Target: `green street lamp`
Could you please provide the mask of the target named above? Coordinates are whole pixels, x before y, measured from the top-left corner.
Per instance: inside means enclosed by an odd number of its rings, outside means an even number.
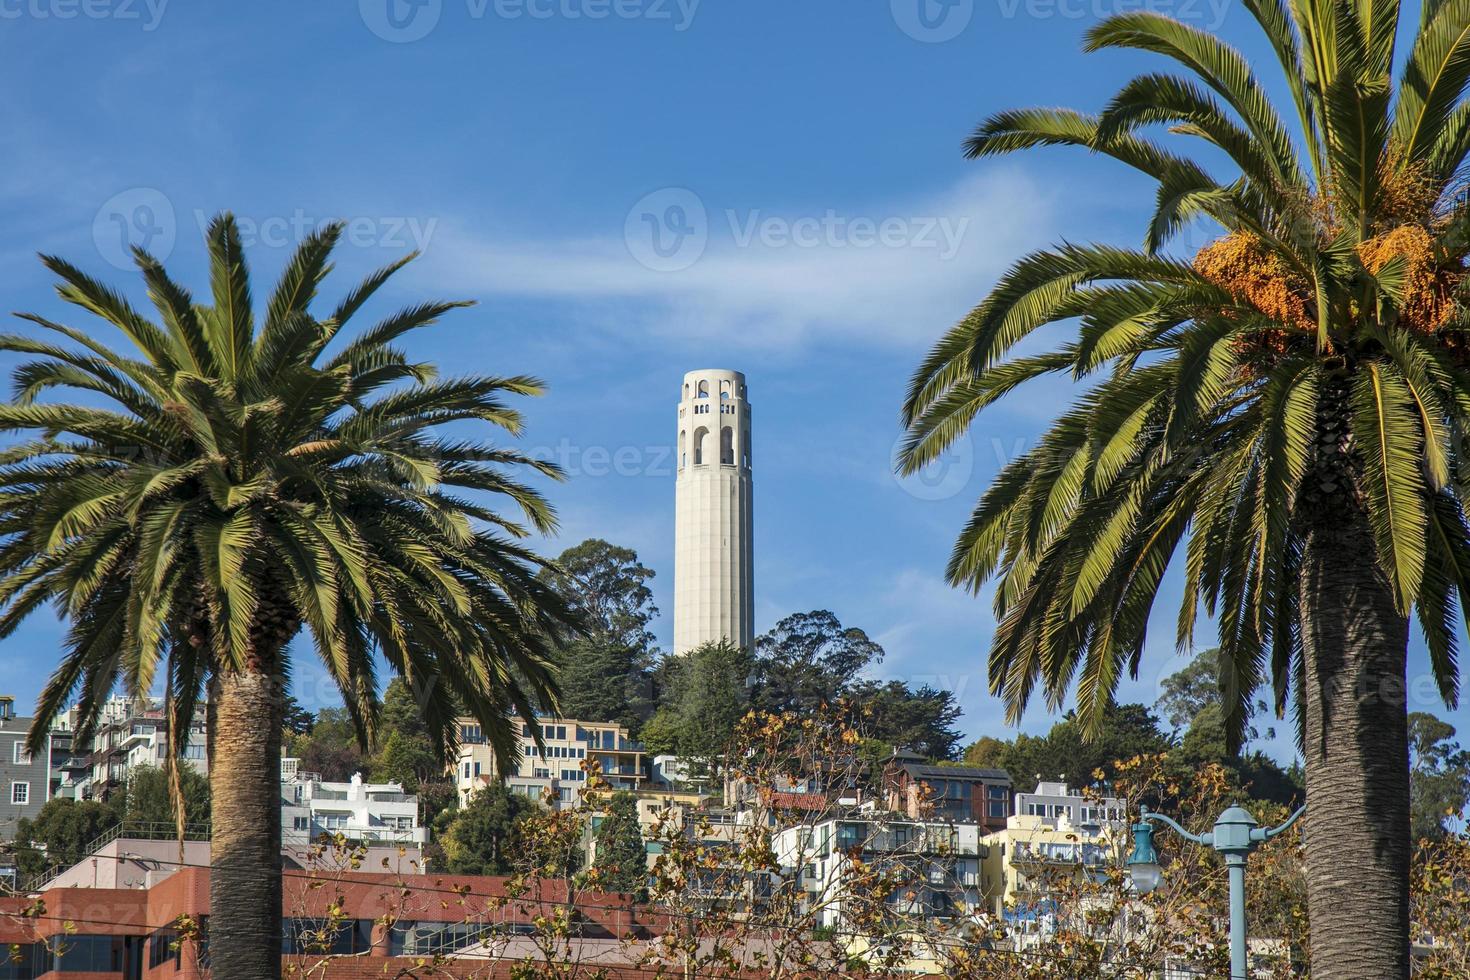
[[[1229,877],[1231,955],[1231,980],[1248,980],[1246,930],[1245,871],[1248,858],[1260,845],[1289,829],[1305,812],[1304,805],[1279,826],[1269,829],[1261,828],[1249,812],[1237,805],[1232,805],[1218,817],[1211,833],[1199,835],[1191,833],[1169,817],[1141,806],[1140,821],[1133,826],[1134,847],[1127,864],[1136,892],[1147,895],[1161,884],[1162,871],[1153,842],[1153,820],[1165,824],[1188,840],[1214,849],[1224,857]]]

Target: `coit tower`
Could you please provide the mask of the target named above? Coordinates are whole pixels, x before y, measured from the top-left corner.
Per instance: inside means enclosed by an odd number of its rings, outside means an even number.
[[[744,374],[733,370],[705,369],[685,374],[678,408],[675,551],[674,651],[682,654],[704,643],[724,639],[748,648],[754,641],[752,543],[752,491],[751,414]]]

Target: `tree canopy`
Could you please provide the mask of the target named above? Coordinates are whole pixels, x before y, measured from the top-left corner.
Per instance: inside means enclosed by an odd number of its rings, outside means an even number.
[[[648,583],[655,573],[640,563],[635,550],[591,538],[562,553],[542,575],[577,615],[586,633],[563,643],[556,652],[561,692],[558,712],[565,717],[599,721],[617,721],[636,735],[653,710],[651,669],[656,653],[655,639],[649,628],[658,613]]]

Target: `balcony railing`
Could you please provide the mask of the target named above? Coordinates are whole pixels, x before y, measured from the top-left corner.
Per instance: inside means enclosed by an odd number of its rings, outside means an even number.
[[[1089,867],[1099,867],[1109,864],[1112,859],[1110,854],[1106,849],[1096,845],[1069,844],[1038,845],[1014,844],[1011,856],[1012,863],[1066,865],[1083,865]]]
[[[126,822],[114,826],[88,844],[84,852],[87,856],[94,854],[107,844],[119,839],[132,840],[178,840],[178,827],[172,822]],[[23,893],[42,891],[54,880],[75,865],[71,864],[57,864],[46,869],[20,883],[18,890]],[[210,840],[210,829],[207,823],[184,825],[184,840]]]

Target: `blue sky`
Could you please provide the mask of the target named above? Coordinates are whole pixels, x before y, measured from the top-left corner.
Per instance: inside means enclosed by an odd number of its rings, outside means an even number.
[[[34,252],[56,252],[136,292],[133,275],[121,269],[123,240],[146,243],[186,280],[201,284],[201,222],[225,207],[241,217],[257,283],[271,281],[300,230],[339,216],[351,222],[336,287],[416,246],[424,256],[395,282],[391,302],[446,296],[480,301],[419,341],[447,371],[532,372],[549,381],[550,394],[528,405],[527,445],[565,464],[573,479],[550,490],[563,526],[549,553],[595,535],[634,547],[655,570],[658,605],[672,609],[672,445],[679,380],[692,367],[731,367],[747,372],[754,415],[758,629],[790,612],[826,607],[888,648],[882,676],[951,687],[964,707],[966,736],[1004,732],[999,707],[984,691],[990,605],[947,589],[941,575],[950,544],[974,499],[1005,460],[1024,448],[1071,394],[1065,386],[1027,390],[982,420],[943,471],[905,484],[890,475],[903,384],[925,349],[982,294],[1011,257],[1063,238],[1138,243],[1152,189],[1114,164],[1061,150],[975,164],[962,160],[959,142],[989,112],[1032,103],[1094,109],[1150,60],[1118,53],[1080,55],[1082,33],[1104,13],[1144,7],[1144,0],[336,0],[225,5],[138,0],[0,0],[0,147],[0,292],[7,309],[61,314]],[[37,619],[0,645],[0,689],[31,701],[56,657],[57,625]],[[1161,677],[1182,665],[1172,646],[1177,585],[1166,588],[1139,680],[1123,684],[1121,698],[1152,702]],[[1248,15],[1225,0],[1146,0],[1149,7],[1221,32],[1261,56]],[[299,674],[305,700],[323,700],[314,673]],[[1035,732],[1051,722],[1039,705],[1022,725]],[[1415,708],[1437,707],[1420,683]],[[1417,643],[1410,674],[1426,672]]]

